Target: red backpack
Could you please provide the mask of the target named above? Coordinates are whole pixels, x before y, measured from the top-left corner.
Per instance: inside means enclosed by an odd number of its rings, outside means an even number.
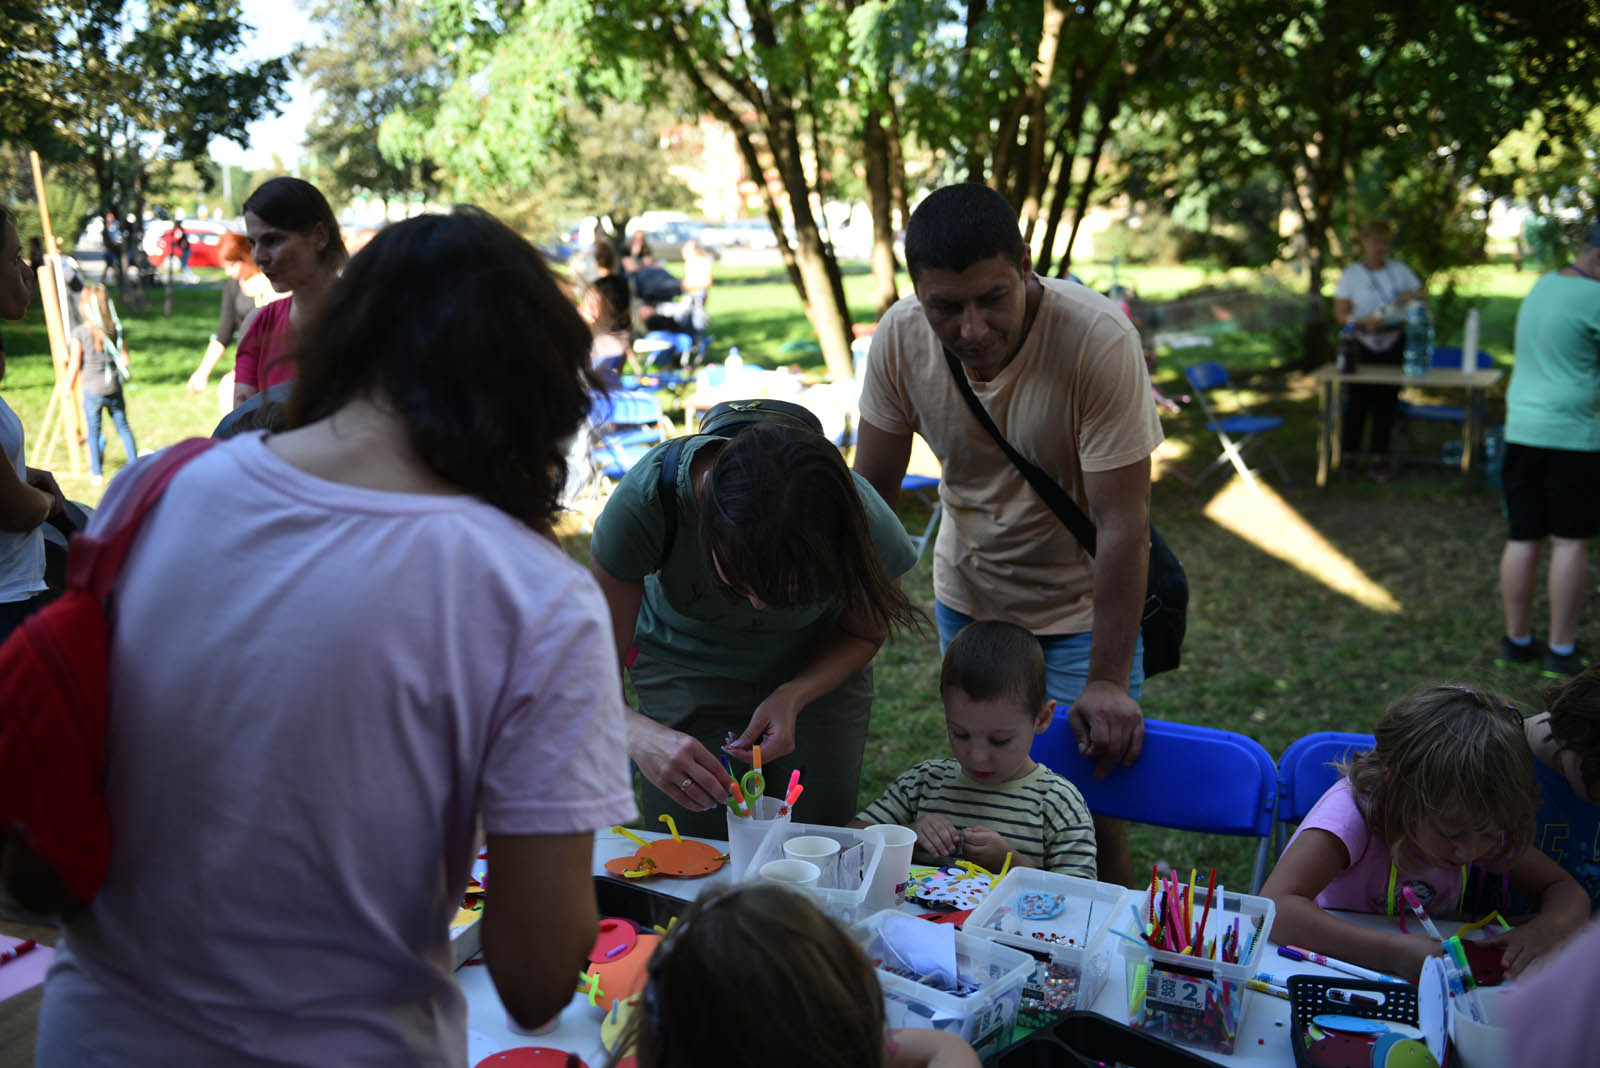
[[[148,464],[124,509],[118,528],[98,537],[78,533],[69,546],[67,588],[60,597],[25,620],[0,647],[0,835],[15,838],[52,870],[70,899],[83,904],[91,900],[107,873],[111,852],[110,820],[103,791],[107,726],[110,635],[105,602],[145,518],[178,470],[215,443],[208,439],[188,439],[165,450]],[[8,857],[8,880],[39,876],[38,872],[17,873],[18,860]],[[34,907],[20,887],[12,887],[24,905]]]

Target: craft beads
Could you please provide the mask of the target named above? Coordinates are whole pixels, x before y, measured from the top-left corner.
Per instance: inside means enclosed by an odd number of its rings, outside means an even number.
[[[1044,941],[1061,946],[1076,946],[1077,939],[1055,932],[1034,931],[1030,936],[1036,940]]]
[[[1076,970],[1052,962],[1038,962],[1024,990],[1019,1009],[1019,1023],[1031,1027],[1046,1027],[1060,1017],[1075,1010],[1078,1002],[1079,978]]]

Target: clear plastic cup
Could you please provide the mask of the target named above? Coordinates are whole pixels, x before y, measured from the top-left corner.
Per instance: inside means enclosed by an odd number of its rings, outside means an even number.
[[[777,811],[784,807],[782,798],[762,797],[757,800],[752,818],[740,817],[733,807],[726,808],[730,873],[735,882],[747,877],[750,863],[769,832],[778,823],[790,823],[792,812],[786,810],[780,818]]]

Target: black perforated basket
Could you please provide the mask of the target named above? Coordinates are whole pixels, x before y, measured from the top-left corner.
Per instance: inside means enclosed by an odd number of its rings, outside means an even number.
[[[1296,975],[1287,979],[1291,1006],[1291,1025],[1290,1042],[1297,1068],[1313,1068],[1308,1054],[1307,1031],[1316,1015],[1333,1014],[1388,1021],[1415,1027],[1419,1026],[1417,989],[1413,986],[1330,976]],[[1335,991],[1369,993],[1382,999],[1381,1004],[1367,1004],[1359,1001],[1339,999]],[[1447,1046],[1445,1068],[1461,1068],[1461,1063],[1452,1047]]]

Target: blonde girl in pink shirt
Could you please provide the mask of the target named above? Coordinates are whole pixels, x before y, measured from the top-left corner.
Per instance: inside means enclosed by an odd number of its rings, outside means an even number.
[[[1417,691],[1388,708],[1376,727],[1376,749],[1356,755],[1339,769],[1345,773],[1308,814],[1262,889],[1278,905],[1273,939],[1415,981],[1426,958],[1440,953],[1440,946],[1418,930],[1357,925],[1334,914],[1331,909],[1384,914],[1403,920],[1410,914],[1404,892],[1409,888],[1433,916],[1454,917],[1461,908],[1468,869],[1473,866],[1506,876],[1513,887],[1541,906],[1538,915],[1489,942],[1502,947],[1507,974],[1515,975],[1578,929],[1588,917],[1588,897],[1570,876],[1530,844],[1538,798],[1532,762],[1516,709],[1495,693],[1446,684]]]

